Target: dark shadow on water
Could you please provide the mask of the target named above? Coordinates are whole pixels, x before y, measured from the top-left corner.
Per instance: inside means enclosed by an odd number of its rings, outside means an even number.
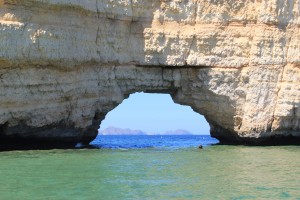
[[[299,146],[300,144],[300,137],[296,137],[291,135],[287,136],[281,135],[276,135],[271,137],[265,138],[247,138],[237,139],[239,140],[234,139],[230,140],[230,138],[225,139],[221,139],[222,142],[220,142],[217,144],[215,145],[227,145],[246,146]]]
[[[25,150],[42,150],[61,149],[75,149],[76,144],[72,143],[73,142],[67,143],[69,142],[48,141],[33,139],[18,139],[20,140],[14,139],[1,139],[0,142],[0,151],[6,151]]]
[[[300,139],[292,137],[290,138],[276,138],[276,140],[270,141],[267,143],[261,143],[259,144],[255,143],[251,144],[221,143],[217,140],[208,136],[203,136],[192,136],[98,136],[97,139],[90,144],[86,145],[78,143],[66,142],[50,141],[34,140],[30,139],[14,140],[0,140],[0,151],[11,151],[20,150],[24,151],[29,150],[40,150],[63,149],[173,149],[191,149],[189,148],[199,149],[199,145],[205,148],[208,146],[227,146],[225,145],[243,146],[247,147],[252,146],[299,146],[300,142]]]

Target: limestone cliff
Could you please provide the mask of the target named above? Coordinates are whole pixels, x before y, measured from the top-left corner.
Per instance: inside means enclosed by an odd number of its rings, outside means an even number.
[[[107,113],[119,104],[132,93],[141,91],[171,94],[175,102],[190,106],[197,112],[204,115],[211,126],[211,134],[225,143],[248,143],[261,144],[285,141],[289,143],[300,143],[300,0],[149,0],[0,0],[0,141],[32,140],[69,143],[83,142],[88,144],[97,134],[97,128]]]

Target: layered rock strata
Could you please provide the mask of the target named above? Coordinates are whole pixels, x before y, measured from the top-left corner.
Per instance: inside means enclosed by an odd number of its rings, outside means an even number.
[[[259,144],[300,143],[300,16],[300,0],[255,0],[238,1],[209,0],[163,0],[87,0],[83,1],[55,0],[0,0],[0,141],[44,141],[52,143],[88,143],[96,137],[99,125],[107,113],[119,104],[132,93],[144,91],[170,94],[176,103],[192,106],[193,110],[205,116],[211,127],[211,135],[226,143]]]

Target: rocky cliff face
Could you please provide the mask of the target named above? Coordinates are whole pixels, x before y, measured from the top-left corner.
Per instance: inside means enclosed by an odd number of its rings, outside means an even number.
[[[141,91],[171,94],[175,102],[190,106],[197,112],[204,115],[211,126],[211,134],[225,143],[248,143],[261,144],[285,141],[289,143],[300,142],[300,0],[209,0],[80,0],[76,1],[64,0],[0,0],[0,137],[2,141],[31,140],[70,143],[82,142],[88,143],[95,137],[100,123],[107,113],[119,104],[132,93]]]

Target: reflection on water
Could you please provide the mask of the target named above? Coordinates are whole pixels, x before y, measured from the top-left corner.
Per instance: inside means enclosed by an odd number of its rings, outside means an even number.
[[[232,146],[208,146],[201,150],[195,148],[165,149],[131,149],[127,150],[113,149],[73,150],[29,151],[4,152],[0,153],[1,158],[0,169],[0,177],[2,181],[0,189],[1,199],[201,199],[300,199],[300,147],[254,147]]]

